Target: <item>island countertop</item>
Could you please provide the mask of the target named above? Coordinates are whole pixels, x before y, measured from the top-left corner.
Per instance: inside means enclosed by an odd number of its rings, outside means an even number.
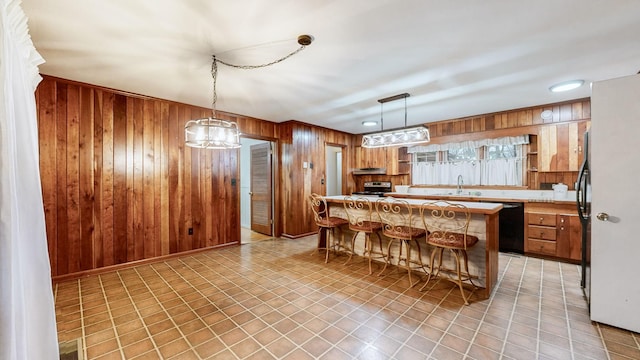
[[[471,213],[478,214],[494,214],[499,212],[504,206],[500,203],[496,203],[472,201],[461,201],[444,198],[442,200],[456,204],[461,204],[467,207]],[[418,207],[426,202],[434,202],[440,199],[433,199],[427,200],[419,198],[401,196],[406,194],[395,193],[391,196],[387,196],[383,198],[376,196],[364,196],[374,202],[380,199],[394,199],[406,201],[413,207]],[[333,196],[326,196],[327,201],[342,202],[349,195],[335,195]],[[350,197],[362,197],[362,195],[353,195]]]

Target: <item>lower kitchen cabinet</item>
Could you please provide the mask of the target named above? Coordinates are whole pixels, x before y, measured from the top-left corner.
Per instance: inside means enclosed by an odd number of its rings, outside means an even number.
[[[526,254],[549,256],[564,260],[575,262],[581,260],[581,226],[575,205],[571,204],[545,203],[530,202],[525,205],[525,232],[524,230],[525,244],[524,248]]]

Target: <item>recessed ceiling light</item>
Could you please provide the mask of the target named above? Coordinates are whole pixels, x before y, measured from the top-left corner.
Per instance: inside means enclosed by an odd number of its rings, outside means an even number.
[[[572,90],[577,88],[583,85],[584,84],[584,80],[571,80],[573,81],[568,81],[556,84],[550,87],[549,90],[552,92],[562,92]]]
[[[378,122],[374,120],[364,120],[366,121],[362,121],[362,125],[365,126],[374,126],[378,125]]]

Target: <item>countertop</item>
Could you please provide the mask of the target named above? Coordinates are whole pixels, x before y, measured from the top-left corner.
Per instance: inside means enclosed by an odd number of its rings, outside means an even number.
[[[460,195],[456,194],[456,189],[411,188],[407,193],[393,192],[387,193],[384,195],[396,198],[438,200],[439,199],[451,201],[485,202],[518,202],[523,203],[534,202],[538,202],[562,204],[576,204],[576,196],[575,191],[568,191],[567,196],[562,199],[554,198],[554,192],[549,190],[494,190],[472,189],[464,189]]]
[[[459,198],[453,199],[436,198],[432,200],[446,200],[452,203],[458,203],[466,206],[471,213],[492,214],[499,212],[504,206],[500,203],[495,203],[478,201],[477,199],[473,201],[465,201]],[[397,196],[391,196],[391,198],[405,200],[413,207],[418,207],[424,203],[425,197],[413,197],[399,196],[402,195],[409,195],[397,193]],[[346,195],[337,195],[333,196],[326,196],[325,199],[329,202],[344,202]],[[386,198],[375,196],[363,196],[368,198],[373,202],[380,200],[384,200]],[[392,195],[396,193],[388,193]]]

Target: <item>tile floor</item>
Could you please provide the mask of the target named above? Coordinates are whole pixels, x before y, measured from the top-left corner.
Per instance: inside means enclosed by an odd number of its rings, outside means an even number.
[[[580,288],[578,266],[539,259],[501,254],[498,286],[488,300],[472,299],[471,306],[463,306],[458,290],[449,281],[432,281],[429,291],[418,292],[419,285],[407,290],[406,274],[392,271],[385,277],[370,276],[363,260],[343,266],[344,257],[333,258],[325,265],[324,256],[310,255],[316,243],[314,236],[295,240],[275,239],[205,252],[58,284],[54,286],[59,341],[83,338],[84,359],[479,359],[640,359],[640,335],[590,322]]]

